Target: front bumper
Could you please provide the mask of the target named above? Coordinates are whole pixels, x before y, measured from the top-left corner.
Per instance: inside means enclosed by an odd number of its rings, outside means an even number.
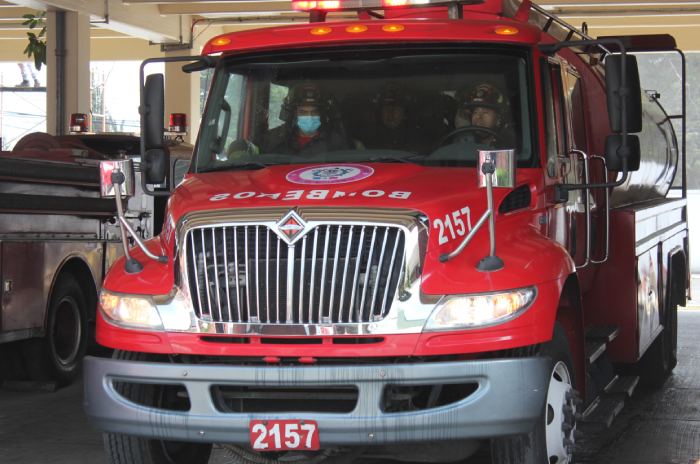
[[[317,421],[322,447],[341,445],[365,445],[491,437],[528,432],[540,416],[547,392],[549,361],[545,358],[529,358],[408,364],[294,367],[214,366],[134,362],[91,357],[87,357],[84,364],[85,410],[92,422],[103,431],[168,440],[220,443],[249,444],[249,422],[254,419],[304,419]],[[356,409],[349,413],[221,413],[212,401],[211,386],[220,384],[265,386],[269,387],[355,385],[359,392]],[[476,391],[460,401],[448,405],[411,412],[385,413],[379,408],[385,385],[425,385],[473,382],[478,384]],[[192,405],[189,411],[170,411],[139,405],[120,395],[114,388],[114,381],[185,385]]]

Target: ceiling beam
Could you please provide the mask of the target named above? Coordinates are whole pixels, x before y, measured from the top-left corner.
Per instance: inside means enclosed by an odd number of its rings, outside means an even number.
[[[236,1],[224,3],[212,3],[208,2],[204,3],[195,2],[191,3],[169,4],[163,4],[159,5],[159,9],[160,13],[165,15],[176,14],[203,15],[207,16],[219,14],[231,14],[243,12],[266,12],[291,11],[291,1],[256,1],[252,2],[244,1]]]
[[[160,12],[157,5],[150,4],[138,5],[131,5],[125,4],[118,0],[91,1],[73,0],[12,0],[18,5],[41,10],[57,10],[72,11],[90,15],[96,26],[103,27],[158,43],[169,43],[178,42],[182,39],[187,40],[190,18],[177,15],[164,17]],[[107,18],[108,22],[99,23]]]

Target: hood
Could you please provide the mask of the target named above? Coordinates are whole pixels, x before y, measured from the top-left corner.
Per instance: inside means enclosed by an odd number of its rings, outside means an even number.
[[[166,248],[170,248],[176,224],[187,214],[197,211],[271,207],[288,209],[311,207],[346,208],[380,208],[403,209],[423,214],[429,240],[426,261],[437,262],[440,254],[452,252],[458,246],[487,209],[486,189],[478,188],[476,168],[458,168],[432,167],[406,163],[340,163],[320,165],[305,164],[271,166],[261,169],[189,174],[172,195],[163,236]],[[511,214],[497,220],[506,225],[498,231],[498,239],[513,241],[510,233],[532,221],[532,214],[517,215],[517,227]],[[537,178],[536,170],[520,169],[517,174],[517,185],[529,185],[532,192],[537,190],[533,185]],[[488,226],[476,233],[473,248],[479,253],[488,248]],[[496,210],[511,189],[494,189],[494,203]],[[464,253],[464,259],[476,259],[481,257],[469,257],[470,253]],[[529,206],[535,205],[534,197]]]
[[[476,168],[457,168],[429,167],[411,164],[381,163],[339,163],[318,165],[279,165],[257,170],[245,170],[191,174],[178,187],[172,196],[170,212],[176,222],[185,214],[195,211],[215,209],[276,207],[353,207],[414,209],[431,216],[460,207],[470,206],[482,213],[486,205],[485,189],[477,189]],[[508,190],[495,190],[495,200],[501,199]]]

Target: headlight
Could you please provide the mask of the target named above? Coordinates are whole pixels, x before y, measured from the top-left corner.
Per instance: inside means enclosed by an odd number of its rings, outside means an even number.
[[[424,327],[424,331],[431,331],[465,329],[502,323],[517,317],[530,307],[536,296],[536,287],[531,287],[511,291],[486,294],[454,295],[447,295],[438,302]]]
[[[100,296],[100,307],[107,319],[117,325],[135,328],[143,328],[151,330],[164,330],[163,324],[157,309],[150,297],[146,296],[141,297],[137,296],[125,296],[119,295],[102,290]]]

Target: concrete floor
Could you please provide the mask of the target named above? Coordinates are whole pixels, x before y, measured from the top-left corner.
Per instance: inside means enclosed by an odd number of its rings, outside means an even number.
[[[679,363],[673,375],[662,390],[655,392],[637,391],[610,430],[586,438],[579,451],[579,461],[588,464],[700,464],[700,345],[697,341],[697,335],[700,331],[700,310],[679,312]],[[0,390],[0,464],[104,464],[101,436],[87,421],[82,412],[82,385],[78,382],[72,386],[55,392],[20,392]],[[489,462],[488,451],[485,446],[477,455],[464,464],[484,464]],[[222,450],[215,450],[211,463],[223,464],[227,461]]]

